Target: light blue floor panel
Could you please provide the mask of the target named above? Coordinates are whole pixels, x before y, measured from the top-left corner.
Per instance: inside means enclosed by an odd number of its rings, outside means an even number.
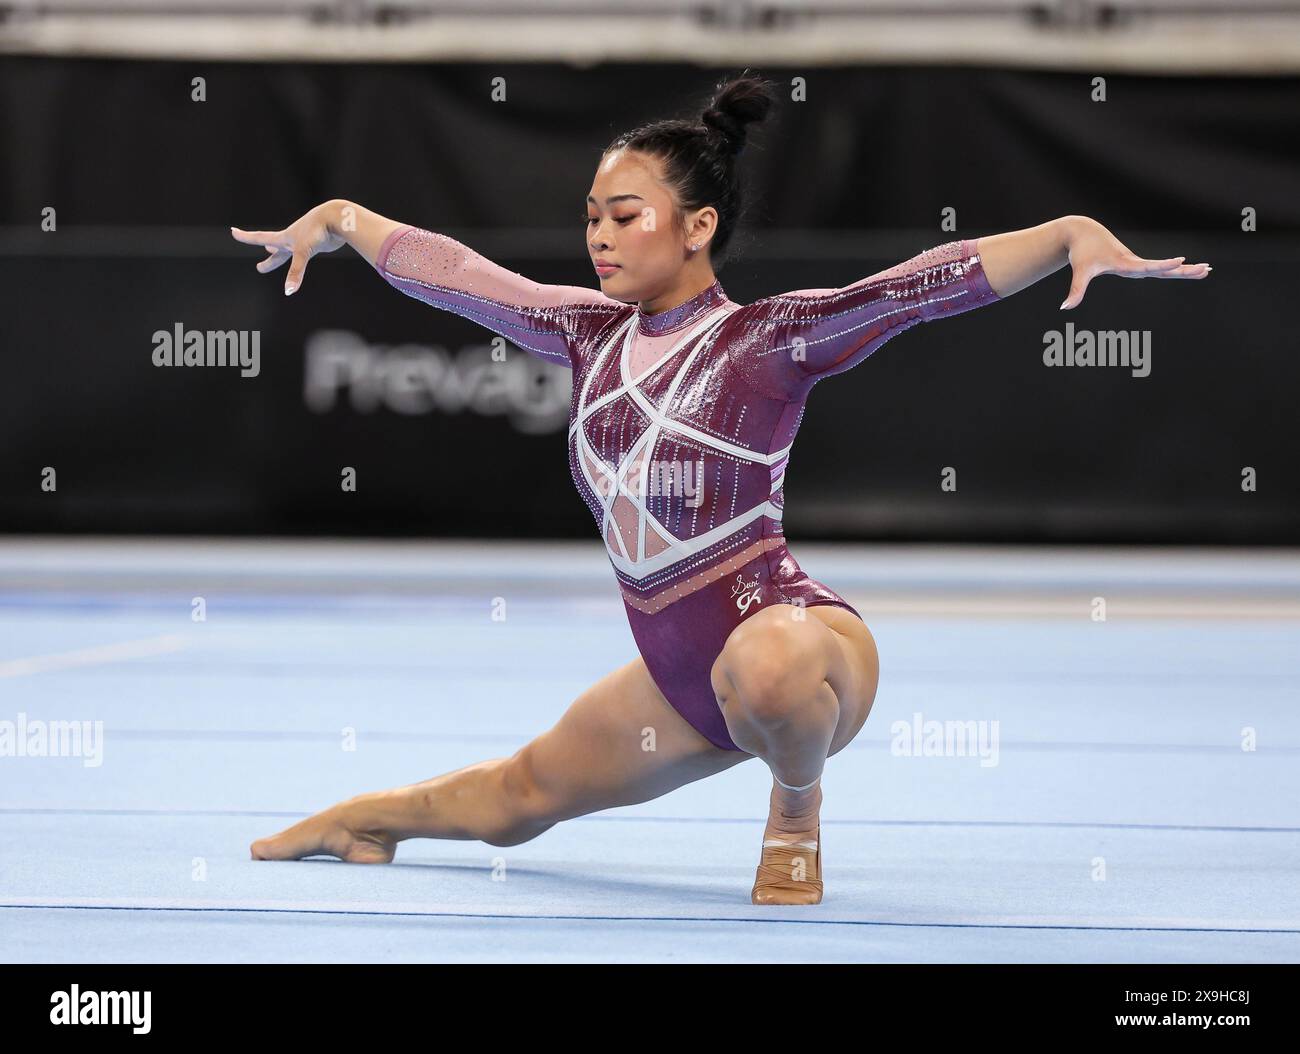
[[[405,842],[392,866],[250,861],[247,844],[339,799],[509,753],[554,722],[580,690],[636,653],[617,600],[584,587],[520,595],[501,624],[471,587],[425,597],[207,589],[208,621],[190,621],[190,588],[129,588],[129,569],[111,587],[43,590],[13,579],[0,593],[0,719],[103,721],[102,764],[75,757],[0,757],[0,959],[7,961],[465,961],[1300,962],[1300,620],[1289,616],[1089,619],[1085,579],[1079,617],[873,611],[869,590],[848,591],[870,622],[882,656],[881,690],[866,729],[827,765],[823,819],[826,897],[817,908],[765,909],[748,904],[771,778],[756,760],[648,803],[566,822],[527,844],[503,849],[473,842]],[[997,736],[989,756],[908,756],[899,750],[902,727],[915,721],[974,722]],[[78,654],[137,641],[161,641],[158,653],[129,659]],[[950,550],[937,565],[958,576],[970,569]],[[1162,589],[1177,585],[1177,567],[1161,562]]]

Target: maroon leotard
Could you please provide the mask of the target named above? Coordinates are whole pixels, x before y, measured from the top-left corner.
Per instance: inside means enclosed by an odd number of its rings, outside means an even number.
[[[714,745],[735,751],[711,685],[710,670],[734,627],[771,604],[836,605],[860,614],[839,595],[804,573],[787,549],[782,531],[783,483],[789,454],[812,384],[857,365],[895,334],[923,321],[954,315],[999,299],[986,280],[975,240],[951,241],[844,288],[796,290],[740,306],[729,299],[718,282],[676,308],[654,315],[585,287],[539,285],[501,267],[446,236],[405,225],[386,238],[375,263],[380,275],[401,292],[474,321],[531,353],[573,369],[573,388],[568,431],[571,474],[599,528],[618,581],[634,638],[651,676],[670,704]]]

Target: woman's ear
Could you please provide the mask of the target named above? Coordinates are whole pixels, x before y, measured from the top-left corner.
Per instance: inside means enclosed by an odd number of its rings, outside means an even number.
[[[694,219],[688,226],[688,247],[698,245],[701,249],[712,238],[717,228],[718,214],[715,208],[711,206],[706,206],[697,213]]]

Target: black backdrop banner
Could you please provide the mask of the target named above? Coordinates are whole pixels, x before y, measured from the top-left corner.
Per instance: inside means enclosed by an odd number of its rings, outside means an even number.
[[[593,526],[568,477],[564,439],[569,373],[513,349],[504,365],[487,359],[491,333],[399,295],[349,250],[311,261],[302,291],[284,299],[283,274],[257,275],[258,250],[230,241],[227,227],[278,228],[329,197],[351,198],[387,216],[446,233],[537,281],[594,285],[579,220],[599,152],[617,132],[654,117],[688,113],[724,71],[671,66],[255,65],[6,58],[0,65],[0,364],[0,530],[587,537]],[[1203,283],[1095,279],[1081,308],[1062,314],[1068,269],[1001,303],[901,333],[861,365],[814,388],[786,478],[787,530],[808,537],[1160,542],[1300,543],[1295,396],[1300,386],[1294,318],[1300,227],[1300,79],[1106,76],[1104,102],[1083,74],[904,67],[760,71],[783,85],[802,77],[807,101],[786,101],[747,157],[751,219],[720,279],[738,303],[791,289],[843,285],[946,241],[1024,228],[1067,213],[1095,216],[1141,255],[1209,260],[1216,269]],[[156,332],[242,332],[257,367],[156,367]],[[1045,344],[1084,331],[1127,332],[1148,352],[1147,369],[1044,365]],[[356,491],[342,489],[344,469],[356,471]]]

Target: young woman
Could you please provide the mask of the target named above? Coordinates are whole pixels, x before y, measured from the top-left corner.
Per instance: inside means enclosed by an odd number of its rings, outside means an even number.
[[[266,247],[263,274],[289,263],[285,294],[300,288],[309,258],[350,244],[398,291],[475,321],[531,353],[572,368],[573,390],[568,437],[570,470],[607,546],[640,655],[581,694],[555,726],[508,757],[488,760],[420,783],[348,799],[250,847],[255,859],[294,859],[326,853],[351,862],[391,862],[397,842],[412,837],[478,839],[500,847],[525,842],[567,818],[648,800],[757,756],[773,773],[769,814],[751,899],[756,905],[821,902],[820,781],[825,761],[853,739],[870,713],[879,677],[876,644],[858,612],[833,590],[805,575],[785,546],[782,529],[784,471],[810,388],[819,380],[854,367],[902,329],[995,302],[1070,264],[1074,279],[1062,309],[1077,306],[1093,276],[1204,278],[1208,265],[1138,258],[1096,221],[1072,215],[1012,233],[951,241],[844,288],[800,289],[741,306],[729,299],[713,273],[733,235],[743,202],[736,168],[749,125],[763,119],[776,98],[772,85],[748,74],[722,85],[698,121],[663,120],[619,137],[603,153],[586,200],[586,242],[601,289],[534,284],[445,236],[385,218],[349,201],[326,201],[280,232],[231,230],[237,240]]]

